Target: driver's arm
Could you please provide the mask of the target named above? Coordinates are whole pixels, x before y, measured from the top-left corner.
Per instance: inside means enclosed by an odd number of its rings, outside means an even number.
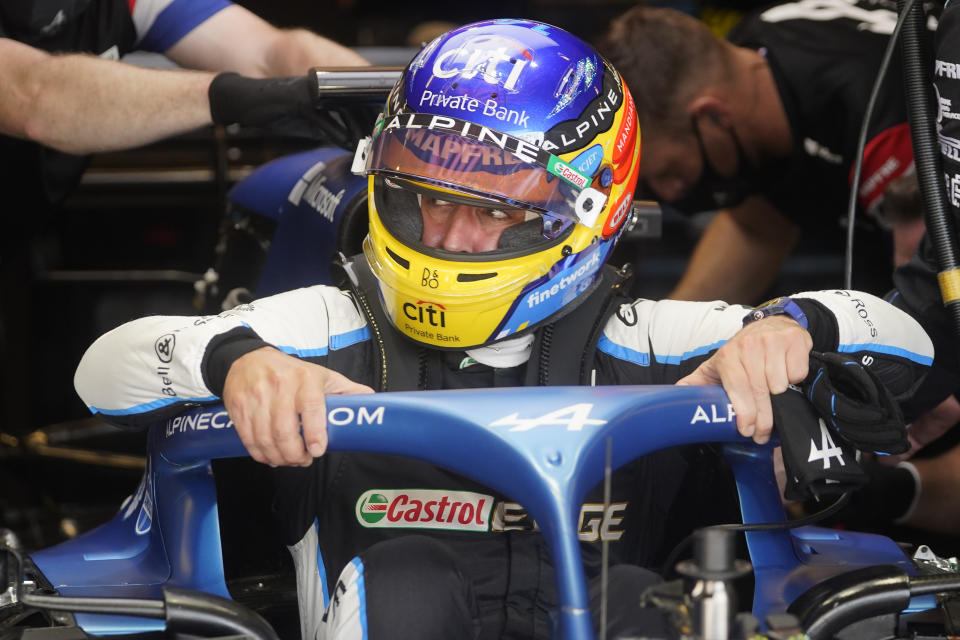
[[[807,329],[787,314],[772,316],[745,325],[730,337],[691,373],[677,383],[687,385],[721,384],[727,392],[736,412],[738,431],[762,443],[768,441],[773,425],[773,413],[769,396],[785,392],[789,384],[800,384],[807,379],[810,351],[849,353],[871,370],[894,397],[901,401],[915,391],[932,363],[934,351],[932,341],[916,320],[887,302],[864,292],[848,291],[796,293],[792,298],[803,309]]]
[[[348,296],[334,287],[313,286],[261,299],[212,317],[150,316],[128,322],[100,337],[85,353],[74,376],[75,389],[91,412],[112,423],[127,427],[143,427],[168,419],[195,405],[223,400],[241,440],[255,459],[275,465],[303,465],[326,447],[324,395],[369,392],[369,387],[353,383],[329,367],[362,380],[372,369],[367,348],[370,337],[365,321]],[[303,420],[304,438],[299,434]]]
[[[211,124],[211,115],[207,93],[213,74],[205,72],[149,69],[83,54],[52,55],[11,39],[0,39],[0,133],[30,140],[69,153],[82,154],[135,147]]]
[[[781,213],[763,196],[755,195],[735,207],[718,211],[696,246],[684,275],[668,297],[672,299],[709,301],[718,299],[733,303],[753,304],[770,286],[799,238],[799,228]]]
[[[369,64],[364,58],[350,49],[304,29],[278,29],[239,5],[232,5],[216,13],[197,26],[166,51],[165,55],[181,66],[189,68],[237,72],[250,77],[301,76],[314,66],[356,66]]]
[[[339,395],[373,392],[371,388],[354,382],[337,372],[320,365],[300,360],[268,345],[245,353],[231,363],[223,387],[222,398],[239,437],[250,454],[256,461],[276,466],[308,466],[315,458],[324,454],[327,446],[325,397],[330,394]]]

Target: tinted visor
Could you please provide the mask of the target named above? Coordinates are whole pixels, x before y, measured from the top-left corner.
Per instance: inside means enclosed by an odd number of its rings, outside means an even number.
[[[582,189],[555,174],[571,175],[575,181],[580,178],[571,167],[568,173],[562,162],[554,162],[553,174],[540,164],[525,159],[504,142],[510,137],[490,130],[483,140],[474,140],[453,133],[422,128],[393,127],[385,129],[373,139],[366,163],[367,172],[428,183],[487,199],[499,201],[512,208],[532,209],[542,213],[550,213],[574,222],[578,221],[577,199]]]
[[[474,247],[486,243],[486,248],[468,250],[479,260],[489,260],[493,251],[501,259],[532,253],[561,242],[573,228],[572,221],[547,213],[540,213],[530,209],[511,207],[503,203],[455,192],[437,190],[423,183],[412,183],[404,180],[379,177],[375,178],[374,196],[377,212],[385,227],[397,238],[408,246],[416,247],[425,253],[448,259],[446,244],[438,239],[449,231],[451,216],[466,216],[471,218],[470,230],[479,236]],[[457,251],[459,260],[467,259],[462,249]]]

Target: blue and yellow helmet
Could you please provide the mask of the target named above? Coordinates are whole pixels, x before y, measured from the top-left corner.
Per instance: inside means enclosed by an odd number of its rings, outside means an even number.
[[[640,133],[632,97],[616,70],[588,44],[557,27],[528,20],[491,20],[462,26],[434,39],[410,63],[390,95],[370,140],[360,146],[355,168],[368,176],[370,230],[363,251],[379,283],[384,308],[398,330],[410,338],[434,347],[463,349],[489,344],[535,327],[576,303],[595,283],[630,211],[639,165]],[[503,231],[494,249],[468,253],[425,245],[421,206],[423,197],[489,209],[492,215],[523,211],[522,221]]]

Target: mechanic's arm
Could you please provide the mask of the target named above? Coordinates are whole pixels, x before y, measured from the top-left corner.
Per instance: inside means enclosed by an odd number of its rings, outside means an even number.
[[[35,141],[68,153],[84,154],[135,147],[211,124],[211,115],[207,93],[213,74],[203,72],[148,69],[83,54],[52,55],[11,39],[0,39],[0,133]]]
[[[231,71],[252,77],[277,77],[303,75],[313,66],[359,66],[369,64],[364,58],[350,49],[304,29],[278,29],[239,5],[232,5],[216,13],[192,30],[165,52],[166,56],[182,67],[215,71]]]
[[[684,385],[723,384],[733,405],[740,433],[761,443],[768,442],[773,423],[770,395],[785,392],[787,385],[803,382],[808,373],[808,359],[811,350],[849,354],[871,369],[894,396],[901,399],[916,390],[933,359],[932,341],[915,320],[892,305],[869,294],[851,291],[797,293],[792,298],[803,311],[809,329],[805,329],[791,317],[780,315],[767,318],[748,324],[737,332],[691,373],[677,383]]]
[[[768,289],[799,238],[799,228],[784,216],[763,197],[755,195],[735,207],[718,211],[696,246],[684,275],[668,297],[672,299],[709,301],[718,299],[733,303],[753,304]]]

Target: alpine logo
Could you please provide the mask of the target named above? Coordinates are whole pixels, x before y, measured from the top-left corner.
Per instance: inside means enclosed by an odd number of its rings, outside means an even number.
[[[416,489],[373,489],[362,494],[356,504],[356,515],[358,523],[367,528],[435,529],[482,532],[488,531],[494,500],[492,496],[472,492]]]
[[[530,418],[520,418],[517,412],[510,414],[490,423],[490,427],[503,426],[511,426],[510,431],[526,431],[543,426],[562,426],[568,431],[582,431],[585,426],[597,426],[606,424],[607,420],[590,418],[590,412],[594,405],[590,403],[578,403],[551,412],[541,416]]]
[[[808,462],[813,462],[817,460],[822,461],[824,470],[830,469],[831,465],[830,459],[835,457],[841,466],[845,466],[842,448],[836,445],[826,427],[824,420],[821,418],[819,422],[821,434],[821,441],[819,450],[815,440],[811,439]]]

